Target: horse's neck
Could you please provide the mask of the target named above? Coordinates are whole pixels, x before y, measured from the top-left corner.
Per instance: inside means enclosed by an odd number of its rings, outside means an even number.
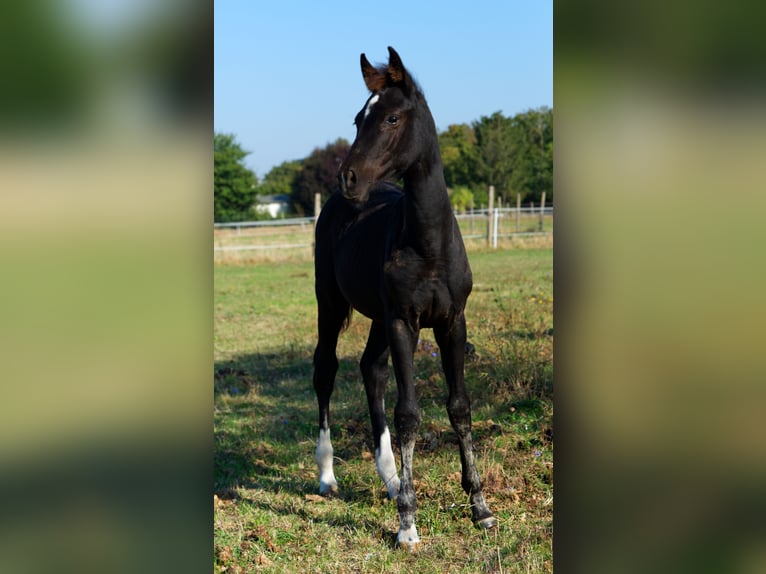
[[[432,156],[414,165],[404,176],[404,188],[406,200],[406,226],[409,240],[420,254],[427,258],[438,257],[445,253],[446,243],[451,240],[451,209],[437,143]]]

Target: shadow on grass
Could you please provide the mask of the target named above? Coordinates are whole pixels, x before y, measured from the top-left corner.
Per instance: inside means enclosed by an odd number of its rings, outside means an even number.
[[[289,347],[279,353],[246,355],[215,364],[215,462],[214,489],[220,498],[237,498],[236,489],[240,487],[301,496],[316,494],[318,486],[313,456],[317,431],[317,405],[312,383],[312,347]],[[346,460],[357,460],[374,450],[366,401],[356,357],[341,358],[331,405],[331,433],[339,466]],[[499,394],[480,377],[481,373],[503,374],[503,365],[480,350],[470,349],[466,366],[466,380],[476,412],[481,406],[490,406],[483,411],[502,424],[475,422],[473,433],[476,448],[503,433],[507,422],[514,417],[540,414],[540,401],[550,401],[552,397],[531,398],[508,391]],[[418,451],[427,453],[444,448],[457,454],[457,439],[449,424],[443,407],[447,393],[439,360],[430,348],[416,351],[415,363],[423,416]],[[361,502],[369,493],[369,489],[359,489],[357,484],[343,484],[345,473],[340,472],[340,499],[347,502]],[[394,405],[396,398],[395,384],[391,375],[385,404]],[[552,427],[545,427],[540,440],[544,443],[552,441]],[[295,508],[281,508],[280,512],[295,513]],[[368,454],[371,467],[375,464]]]
[[[315,494],[318,487],[313,458],[317,429],[317,405],[312,383],[311,348],[291,348],[282,353],[246,355],[232,360],[216,363],[214,376],[215,418],[215,491],[220,498],[236,498],[235,487],[254,488],[276,493],[283,492],[298,495]],[[331,432],[335,448],[335,457],[343,460],[360,457],[365,449],[371,449],[372,441],[363,389],[356,362],[350,359],[341,359],[333,396]],[[340,496],[344,500],[357,500],[353,490],[346,489]]]
[[[356,360],[349,358],[340,360],[331,409],[331,425],[340,493],[332,498],[319,498],[317,473],[313,457],[317,433],[318,413],[312,382],[311,348],[291,348],[282,353],[247,355],[215,364],[214,492],[220,499],[236,501],[263,512],[297,517],[305,523],[320,523],[346,530],[379,533],[386,545],[395,548],[395,533],[387,538],[378,517],[359,512],[359,506],[375,506],[381,504],[383,487],[376,480],[372,489],[369,481],[358,482],[358,474],[343,472],[344,460],[362,460],[364,451],[372,451],[372,437],[364,392]],[[374,463],[369,456],[370,469],[374,469]]]

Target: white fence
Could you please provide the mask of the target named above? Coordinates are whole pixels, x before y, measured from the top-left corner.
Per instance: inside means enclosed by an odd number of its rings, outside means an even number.
[[[471,212],[462,214],[456,214],[464,240],[486,238],[493,247],[497,247],[498,237],[518,237],[548,235],[552,233],[553,206],[541,208],[528,207],[516,208],[502,208],[475,210]]]
[[[309,248],[313,246],[314,217],[297,218],[225,223],[216,223],[214,227],[216,231],[214,251],[219,252]],[[534,207],[482,209],[456,215],[465,241],[486,240],[489,245],[496,248],[500,238],[544,236],[552,234],[553,206],[542,207]]]
[[[213,224],[215,229],[220,229],[233,228],[239,233],[242,228],[267,227],[273,227],[299,225],[301,226],[312,225],[315,221],[316,217],[303,217],[301,218],[275,219],[269,220],[250,221],[240,222],[217,223]]]
[[[226,223],[214,223],[214,230],[225,230],[230,229],[236,231],[230,239],[235,238],[250,239],[255,241],[244,245],[226,244],[216,238],[214,250],[218,252],[264,250],[305,248],[313,246],[313,233],[315,217],[305,217],[301,218],[294,218]],[[252,229],[259,230],[268,230],[268,228],[283,228],[289,231],[289,236],[305,240],[301,241],[274,242],[270,241],[267,234],[248,234],[247,230]]]

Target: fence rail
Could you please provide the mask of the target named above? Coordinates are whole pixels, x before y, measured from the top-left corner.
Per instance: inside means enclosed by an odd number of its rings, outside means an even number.
[[[271,250],[306,249],[313,247],[315,217],[301,217],[297,218],[221,223],[214,224],[214,251],[218,253],[255,251],[263,253]],[[491,209],[477,209],[456,215],[464,240],[469,244],[484,239],[492,247],[497,247],[499,238],[508,239],[552,235],[553,223],[553,207],[506,207]]]
[[[299,225],[313,225],[316,217],[303,217],[301,218],[293,218],[266,220],[219,223],[215,223],[213,228],[217,229],[234,228],[238,230],[242,228],[265,227],[273,227]]]
[[[213,228],[218,229],[233,228],[272,227],[298,225],[309,225],[314,223],[316,217],[304,217],[300,218],[293,218],[266,220],[248,221],[237,222],[215,223]],[[495,210],[503,214],[514,214],[518,211],[522,214],[526,214],[535,215],[540,213],[540,208],[522,207],[517,210],[517,208],[495,208]],[[490,210],[485,208],[483,209],[476,209],[470,212],[455,214],[458,220],[466,219],[479,216],[488,216]],[[543,210],[544,215],[553,215],[553,206],[546,206]]]

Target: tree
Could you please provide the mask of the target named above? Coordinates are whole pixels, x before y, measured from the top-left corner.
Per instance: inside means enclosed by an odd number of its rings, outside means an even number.
[[[448,187],[456,188],[461,186],[471,188],[475,187],[479,182],[477,171],[477,159],[476,136],[473,129],[467,124],[449,125],[447,130],[439,134],[439,140],[445,178]]]
[[[518,151],[518,139],[512,128],[512,121],[504,116],[498,111],[489,116],[482,116],[479,121],[473,123],[473,128],[476,136],[477,154],[476,170],[479,179],[487,185],[495,185],[497,197],[503,197],[506,202],[511,193],[511,176],[513,168],[513,157]]]
[[[250,153],[243,150],[233,134],[227,134],[215,133],[214,138],[214,218],[216,222],[237,221],[245,220],[252,215],[251,208],[255,199],[257,179],[254,173],[241,162]]]
[[[256,190],[258,195],[293,195],[296,189],[296,183],[302,169],[302,162],[297,159],[292,161],[286,161],[274,167],[264,176],[263,180]]]
[[[482,190],[489,185],[495,185],[497,196],[506,202],[514,202],[516,194],[520,193],[524,201],[539,201],[542,193],[546,192],[548,200],[552,198],[553,169],[553,132],[552,109],[543,107],[518,114],[511,118],[504,117],[499,111],[488,117],[482,117],[472,125],[476,138],[474,171],[478,181],[482,182]],[[480,190],[474,187],[475,201],[482,204],[484,199],[479,197]]]
[[[347,155],[351,145],[344,138],[339,138],[335,142],[328,144],[323,148],[315,148],[309,156],[303,160],[301,170],[295,182],[295,187],[293,195],[294,203],[299,211],[306,213],[313,213],[314,207],[314,195],[319,192],[325,199],[337,188],[337,174],[340,164]]]
[[[512,189],[522,194],[525,201],[529,200],[539,202],[541,198],[542,192],[546,192],[546,197],[552,200],[553,184],[553,133],[552,110],[546,107],[537,109],[518,114],[513,118],[513,128],[518,146],[517,152],[513,159],[513,167],[510,180],[510,185]]]
[[[460,186],[452,189],[449,197],[452,209],[460,213],[464,213],[472,204],[474,196],[470,189],[464,186]]]

